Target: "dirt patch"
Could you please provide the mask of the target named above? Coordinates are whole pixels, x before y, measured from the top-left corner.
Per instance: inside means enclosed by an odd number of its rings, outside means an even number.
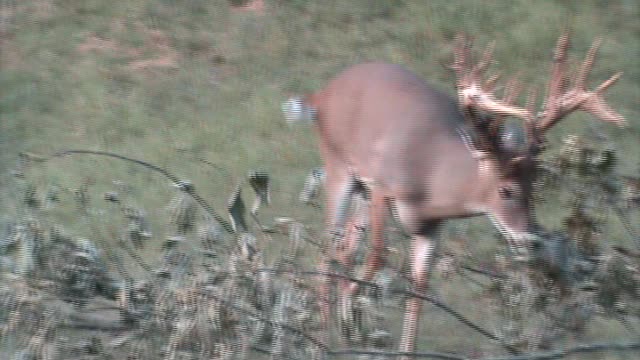
[[[81,53],[85,54],[93,51],[98,52],[114,52],[122,49],[118,45],[116,41],[112,40],[104,39],[92,34],[88,36],[84,42],[77,46],[77,50]]]
[[[149,50],[157,55],[151,58],[134,60],[128,64],[128,68],[132,70],[140,70],[152,68],[178,68],[178,54],[171,46],[170,38],[160,30],[149,29],[141,25],[138,25],[139,31],[143,32],[146,36],[145,45]]]
[[[0,35],[0,62],[2,65],[3,70],[16,70],[21,68],[24,63],[25,56],[23,52],[14,42],[10,40],[8,36],[4,37]]]
[[[166,34],[159,30],[149,28],[142,24],[136,24],[134,31],[143,34],[143,45],[136,47],[127,46],[113,39],[102,38],[92,33],[87,36],[84,42],[77,46],[77,51],[83,54],[94,52],[102,54],[109,54],[128,59],[126,67],[131,70],[137,71],[156,68],[178,68],[179,53],[171,47],[171,40]],[[125,31],[123,27],[117,27],[118,32]]]
[[[250,12],[255,13],[260,15],[264,15],[265,11],[265,5],[264,0],[249,0],[245,1],[230,1],[231,5],[231,10],[235,12]]]
[[[129,63],[128,68],[132,70],[142,70],[152,68],[178,68],[174,54],[166,54],[165,56],[151,59],[141,60],[136,61]]]

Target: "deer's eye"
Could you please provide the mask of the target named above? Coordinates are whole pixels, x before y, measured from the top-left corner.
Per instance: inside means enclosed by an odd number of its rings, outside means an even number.
[[[514,191],[511,187],[505,186],[503,186],[498,189],[498,190],[500,197],[505,200],[512,199],[514,195]]]

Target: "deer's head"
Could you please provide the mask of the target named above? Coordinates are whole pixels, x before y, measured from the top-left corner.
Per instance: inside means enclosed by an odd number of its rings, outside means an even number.
[[[544,135],[552,127],[572,112],[582,110],[590,113],[601,120],[621,125],[625,125],[625,119],[607,105],[603,97],[603,92],[618,80],[622,73],[615,74],[592,91],[586,89],[587,77],[595,61],[595,56],[601,41],[595,41],[575,76],[569,77],[566,72],[567,52],[569,45],[568,33],[559,38],[554,53],[552,69],[546,97],[540,110],[536,111],[536,91],[530,90],[525,108],[515,104],[522,87],[518,81],[512,79],[504,87],[500,99],[495,94],[498,75],[483,81],[483,75],[491,62],[493,45],[487,49],[478,63],[473,66],[470,62],[470,41],[462,37],[457,38],[453,68],[456,72],[458,97],[461,109],[473,133],[468,143],[470,149],[478,161],[484,210],[510,242],[516,254],[526,256],[528,248],[537,242],[528,241],[542,232],[535,222],[532,197],[538,156],[544,148]],[[505,120],[508,116],[523,120],[523,141],[517,141],[518,136],[509,127],[505,127]]]

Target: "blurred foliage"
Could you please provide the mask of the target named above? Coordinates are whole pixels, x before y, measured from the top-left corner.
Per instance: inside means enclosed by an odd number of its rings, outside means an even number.
[[[385,269],[352,300],[338,297],[330,302],[335,309],[327,330],[322,325],[320,308],[325,300],[319,290],[326,273],[310,270],[308,255],[322,253],[324,237],[311,235],[311,229],[293,217],[267,218],[262,211],[271,200],[271,177],[263,171],[250,171],[232,190],[225,210],[232,225],[226,225],[209,205],[202,204],[193,183],[185,179],[173,184],[164,211],[150,214],[138,205],[137,188],[124,182],[114,182],[100,197],[91,178],[64,191],[45,183],[36,185],[32,182],[49,164],[65,160],[60,157],[46,158],[25,154],[16,179],[23,194],[19,205],[26,217],[10,220],[0,241],[0,303],[6,304],[0,312],[0,344],[17,357],[61,359],[71,355],[91,359],[126,357],[180,359],[186,358],[249,359],[264,354],[270,358],[317,359],[333,355],[334,345],[321,345],[339,331],[344,346],[389,351],[394,343],[391,322],[400,322],[399,310],[404,297],[413,295],[403,273],[409,255],[393,246]],[[495,354],[502,347],[511,351],[532,352],[568,347],[572,338],[591,340],[586,334],[598,319],[621,324],[632,339],[640,323],[640,252],[616,244],[605,230],[612,217],[602,216],[602,212],[625,208],[625,216],[640,212],[638,206],[629,206],[618,185],[621,178],[603,163],[615,162],[618,154],[606,147],[598,149],[571,135],[559,153],[544,162],[540,191],[566,194],[569,212],[562,229],[529,246],[532,254],[527,261],[518,260],[504,247],[491,258],[474,256],[468,230],[446,234],[431,278],[437,284],[431,292],[454,291],[457,300],[469,294],[453,284],[473,284],[477,298],[465,300],[485,306],[485,316],[479,326],[467,317],[478,316],[466,302],[460,314],[434,296],[424,299],[481,330],[494,341],[482,345],[466,344],[464,352]],[[299,202],[314,206],[324,182],[323,170],[315,167],[300,186]],[[352,210],[360,226],[360,249],[367,232],[366,200],[359,197]],[[55,210],[71,207],[82,225],[72,232],[59,220]],[[254,205],[247,210],[242,193],[248,187],[254,191]],[[446,352],[462,337],[430,344]],[[137,163],[172,177],[167,171],[150,163]],[[388,236],[398,239],[405,236],[393,225]],[[343,273],[338,269],[336,275],[355,279],[358,273]],[[462,326],[450,318],[446,327],[453,329]],[[632,225],[627,236],[640,241]],[[353,260],[362,267],[361,254]],[[89,231],[91,238],[75,235]],[[272,251],[280,243],[281,252]]]

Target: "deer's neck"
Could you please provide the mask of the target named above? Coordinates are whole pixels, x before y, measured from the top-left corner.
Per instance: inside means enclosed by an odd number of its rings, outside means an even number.
[[[429,196],[424,205],[424,213],[435,218],[467,217],[479,215],[486,213],[489,198],[495,190],[497,164],[495,159],[487,154],[482,153],[473,148],[470,138],[464,131],[459,131],[460,137],[458,142],[450,143],[450,147],[443,152],[437,164],[430,170],[430,174],[426,177]]]

